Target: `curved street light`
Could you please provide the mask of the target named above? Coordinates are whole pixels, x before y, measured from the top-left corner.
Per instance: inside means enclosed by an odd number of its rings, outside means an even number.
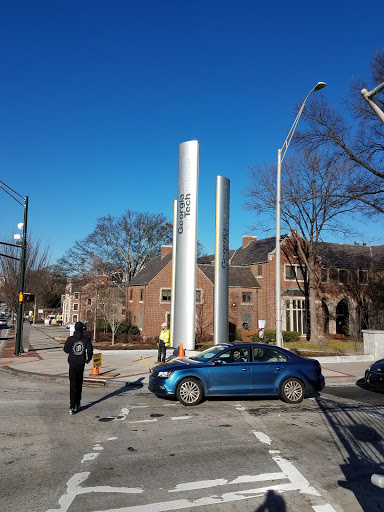
[[[280,253],[281,231],[280,223],[281,219],[281,166],[286,153],[295,131],[297,125],[303,111],[306,102],[308,98],[312,93],[317,91],[326,87],[326,83],[322,82],[318,82],[314,88],[309,93],[306,97],[284,142],[282,148],[278,150],[277,173],[276,207],[276,253],[275,257],[276,261],[275,280],[276,324],[276,345],[282,347],[281,307],[281,279],[280,270],[281,262]]]
[[[379,92],[383,89],[384,89],[384,82],[383,82],[373,89],[374,90],[369,91],[365,88],[361,90],[361,94],[371,107],[372,109],[382,122],[384,123],[384,113],[374,101],[372,98]]]

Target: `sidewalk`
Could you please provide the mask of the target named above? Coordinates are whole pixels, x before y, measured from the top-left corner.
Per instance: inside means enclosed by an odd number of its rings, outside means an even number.
[[[13,356],[15,343],[14,338],[6,339],[0,339],[0,371],[21,376],[48,381],[63,382],[68,383],[68,369],[67,356],[63,351],[63,344],[41,330],[32,325],[30,337],[30,350],[17,357]],[[92,363],[86,365],[84,376],[84,382],[90,385],[113,386],[119,387],[140,384],[146,388],[149,381],[150,365],[155,366],[157,362],[157,350],[108,350],[94,352],[102,354],[98,376],[91,376]],[[321,364],[327,386],[344,385],[352,385],[364,377],[364,372],[373,360],[371,356],[340,356],[338,357],[324,357],[316,358]],[[179,355],[177,350],[167,350],[167,360]],[[194,355],[195,351],[186,351],[186,355]],[[7,334],[2,330],[3,336]]]

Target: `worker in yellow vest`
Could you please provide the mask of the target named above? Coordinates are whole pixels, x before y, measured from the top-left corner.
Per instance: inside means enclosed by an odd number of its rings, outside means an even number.
[[[161,332],[159,336],[158,347],[158,362],[165,362],[166,356],[166,348],[169,346],[170,334],[169,330],[167,329],[167,325],[168,324],[164,323],[161,326]]]

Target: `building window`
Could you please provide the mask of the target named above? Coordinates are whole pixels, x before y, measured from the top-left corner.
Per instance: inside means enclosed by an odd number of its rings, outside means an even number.
[[[358,273],[358,278],[359,284],[367,284],[368,282],[368,274],[367,270],[359,270]]]
[[[79,299],[80,293],[76,292],[75,294],[74,292],[74,299]]]
[[[299,265],[285,265],[285,280],[305,281],[306,269],[302,267]]]
[[[196,302],[197,304],[201,304],[202,302],[202,295],[201,290],[196,290]]]
[[[305,299],[295,298],[285,299],[284,303],[285,323],[285,330],[290,331],[297,331],[303,334],[308,334],[309,318],[309,312],[308,303]]]
[[[258,265],[257,268],[257,277],[262,277],[262,265]]]
[[[139,322],[138,327],[141,331],[142,329],[142,323],[143,315],[141,311],[139,314]]]
[[[322,268],[321,271],[321,280],[324,284],[324,282],[328,282],[328,269],[326,268]]]
[[[129,298],[130,301],[134,300],[133,299],[133,291],[134,290],[130,289]]]
[[[87,303],[90,307],[92,304],[92,300],[90,297],[87,301]]]
[[[349,280],[349,275],[348,270],[343,269],[339,269],[339,283],[346,284],[348,284]]]
[[[143,302],[143,294],[144,290],[142,289],[140,289],[140,302]]]
[[[78,303],[74,303],[73,305],[73,309],[74,311],[78,311],[79,309],[79,305]]]
[[[171,289],[161,289],[161,302],[170,302],[171,300]]]
[[[126,315],[126,309],[122,309],[121,315],[124,316]]]
[[[251,329],[253,328],[253,318],[252,314],[248,314],[250,313],[246,314],[242,314],[242,324],[245,323],[247,323],[250,330]]]
[[[245,304],[251,304],[252,302],[251,292],[242,292],[242,303]]]
[[[78,320],[78,316],[79,315],[75,314],[72,316],[72,320],[73,322],[77,322]]]

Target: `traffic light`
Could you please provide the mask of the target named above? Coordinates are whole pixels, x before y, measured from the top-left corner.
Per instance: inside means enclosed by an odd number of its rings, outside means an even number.
[[[26,303],[31,303],[35,302],[35,296],[33,294],[29,293],[23,293],[23,302]]]

